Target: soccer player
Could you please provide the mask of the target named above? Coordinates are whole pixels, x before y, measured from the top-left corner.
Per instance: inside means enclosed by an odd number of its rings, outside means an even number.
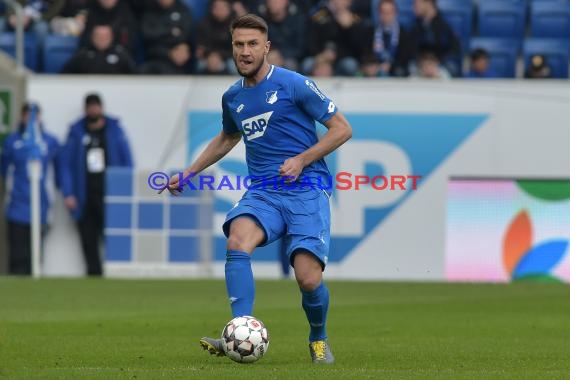
[[[266,245],[285,235],[288,253],[302,297],[302,305],[310,326],[309,348],[313,363],[334,363],[334,358],[327,341],[326,322],[330,294],[321,276],[327,263],[330,235],[330,218],[329,193],[323,190],[330,181],[330,174],[323,158],[352,137],[352,128],[333,102],[320,92],[313,81],[297,73],[270,65],[266,58],[270,48],[267,25],[263,19],[250,13],[233,20],[231,31],[234,64],[242,78],[228,89],[222,97],[222,118],[223,130],[212,140],[204,151],[181,176],[174,176],[167,187],[171,193],[178,194],[183,188],[182,178],[197,174],[218,161],[234,148],[242,138],[246,146],[246,159],[250,175],[254,178],[247,192],[228,214],[223,227],[227,240],[225,279],[233,317],[252,314],[255,290],[250,257],[256,247]],[[223,356],[222,340],[205,337],[200,340],[201,346],[212,354]],[[327,133],[319,141],[317,137],[315,120],[328,127]]]

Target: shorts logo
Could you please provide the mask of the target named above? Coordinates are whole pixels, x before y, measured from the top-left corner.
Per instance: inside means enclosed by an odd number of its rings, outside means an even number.
[[[320,92],[314,83],[308,80],[305,80],[305,84],[322,100],[324,101],[326,97]]]
[[[240,113],[244,107],[244,104],[241,104],[237,107],[236,112],[239,113]]]
[[[269,104],[274,104],[278,99],[277,95],[277,91],[271,91],[266,93],[266,102]]]
[[[242,122],[242,126],[244,135],[248,141],[250,141],[263,136],[269,124],[269,120],[273,113],[273,110],[244,120]]]

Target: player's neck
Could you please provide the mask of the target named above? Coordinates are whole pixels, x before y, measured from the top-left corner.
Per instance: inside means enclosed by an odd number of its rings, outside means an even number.
[[[263,81],[268,74],[270,70],[271,66],[268,62],[264,62],[262,66],[255,76],[250,78],[244,78],[244,86],[247,87],[253,87]]]

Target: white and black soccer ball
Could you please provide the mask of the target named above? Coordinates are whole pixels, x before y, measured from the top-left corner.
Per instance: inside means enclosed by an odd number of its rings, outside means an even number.
[[[268,331],[262,322],[257,318],[250,316],[242,316],[233,319],[227,323],[222,332],[222,340],[223,350],[229,358],[237,362],[244,363],[251,363],[260,359],[266,354],[269,344],[269,336]]]

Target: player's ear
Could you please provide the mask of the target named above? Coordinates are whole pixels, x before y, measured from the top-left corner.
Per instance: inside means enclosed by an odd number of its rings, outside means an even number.
[[[267,41],[265,45],[265,52],[266,56],[268,54],[270,49],[271,43],[270,41]]]

